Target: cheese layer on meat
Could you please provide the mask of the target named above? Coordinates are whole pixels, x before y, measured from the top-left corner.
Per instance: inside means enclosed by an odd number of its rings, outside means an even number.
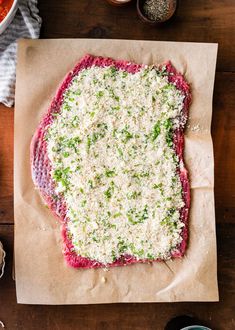
[[[168,259],[173,251],[182,241],[181,233],[184,225],[180,218],[180,210],[184,205],[182,194],[182,188],[178,172],[179,160],[173,148],[173,132],[179,126],[182,115],[184,95],[173,84],[168,82],[166,68],[144,67],[134,74],[111,67],[92,66],[79,72],[65,92],[60,114],[56,114],[53,122],[47,130],[47,149],[52,168],[51,175],[54,181],[57,193],[61,193],[67,205],[67,229],[76,253],[84,257],[106,264],[111,263],[123,255],[131,255],[139,259]]]

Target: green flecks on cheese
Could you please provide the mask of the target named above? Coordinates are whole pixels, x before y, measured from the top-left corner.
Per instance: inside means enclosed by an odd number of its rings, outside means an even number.
[[[177,171],[179,160],[173,149],[172,133],[179,123],[179,117],[183,108],[183,95],[174,85],[168,82],[165,71],[150,67],[145,67],[135,74],[131,74],[113,67],[83,69],[74,79],[65,93],[60,115],[56,116],[47,133],[47,148],[52,167],[51,173],[56,185],[56,192],[63,195],[68,207],[68,228],[76,254],[107,264],[112,262],[124,254],[133,255],[138,259],[146,258],[151,260],[156,258],[169,259],[171,251],[182,241],[180,234],[184,225],[181,221],[179,211],[184,205],[180,180]]]

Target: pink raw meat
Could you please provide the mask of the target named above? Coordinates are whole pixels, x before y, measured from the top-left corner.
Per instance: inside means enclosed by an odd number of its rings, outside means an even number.
[[[67,207],[62,195],[55,192],[55,184],[50,174],[51,166],[47,152],[47,143],[44,138],[48,128],[55,118],[54,113],[59,113],[63,100],[63,96],[65,91],[69,86],[74,77],[83,69],[93,66],[103,67],[112,66],[126,71],[129,73],[136,73],[144,66],[137,64],[124,61],[117,61],[110,58],[97,57],[90,55],[86,55],[80,61],[73,70],[69,72],[63,81],[56,94],[47,113],[42,120],[32,139],[30,149],[30,153],[32,176],[35,185],[39,190],[46,203],[54,214],[60,221],[62,225],[62,234],[64,246],[63,252],[66,260],[69,265],[76,268],[91,268],[121,266],[136,263],[151,262],[147,259],[139,259],[130,255],[124,255],[112,263],[104,265],[95,260],[91,260],[85,257],[77,255],[75,251],[67,229],[67,222],[66,213]],[[188,221],[190,202],[190,189],[188,177],[188,173],[184,165],[183,157],[184,143],[184,136],[183,131],[188,115],[189,106],[191,101],[191,97],[189,84],[185,81],[183,76],[177,72],[170,62],[165,64],[168,75],[168,80],[176,85],[177,89],[181,90],[185,96],[184,101],[184,106],[180,128],[175,131],[173,140],[175,152],[179,157],[181,165],[178,170],[182,186],[183,196],[185,205],[180,211],[181,219],[185,224],[181,234],[183,239],[179,246],[171,253],[172,257],[181,257],[184,255],[188,238]],[[157,259],[156,261],[161,261],[161,259]]]

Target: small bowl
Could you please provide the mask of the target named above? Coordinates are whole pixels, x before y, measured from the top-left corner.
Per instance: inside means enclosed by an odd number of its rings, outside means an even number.
[[[139,16],[142,20],[142,21],[151,25],[157,25],[165,22],[171,18],[174,14],[176,10],[177,6],[177,0],[169,0],[169,10],[168,14],[164,19],[160,20],[152,20],[147,17],[144,12],[143,6],[146,0],[137,0],[137,11],[139,15]]]
[[[14,0],[12,5],[8,13],[4,19],[0,22],[0,33],[1,35],[4,31],[9,25],[12,21],[15,15],[16,11],[18,7],[18,0]]]
[[[181,329],[182,330],[212,330],[207,327],[202,326],[198,325],[191,325],[193,326],[188,326]]]
[[[106,0],[107,2],[115,6],[122,6],[127,4],[131,2],[133,0]]]

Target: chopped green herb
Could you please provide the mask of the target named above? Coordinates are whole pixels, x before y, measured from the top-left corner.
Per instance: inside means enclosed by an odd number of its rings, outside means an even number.
[[[110,170],[106,169],[105,172],[105,176],[108,177],[112,177],[116,175],[114,170]]]
[[[102,98],[100,97],[104,96],[104,92],[102,91],[100,91],[96,94],[97,98]]]
[[[144,208],[142,211],[137,211],[136,208],[130,209],[127,214],[127,217],[130,223],[131,222],[133,224],[143,223],[147,218],[148,220],[148,207],[146,204]]]
[[[69,174],[70,168],[68,167],[64,169],[57,169],[53,172],[52,176],[53,178],[56,182],[60,182],[64,187],[68,188],[69,184]]]
[[[141,192],[133,191],[135,192],[130,193],[127,195],[128,199],[137,199],[140,195],[141,197]]]
[[[123,215],[119,212],[117,213],[116,213],[112,216],[115,218],[122,216]]]
[[[109,200],[111,198],[114,191],[114,183],[112,180],[109,187],[104,193],[104,194],[107,200],[108,199]]]
[[[112,195],[112,190],[110,186],[104,193],[105,197],[108,199],[110,199]]]
[[[119,148],[117,148],[117,149],[119,156],[123,157],[121,156],[123,156],[123,151]]]
[[[94,185],[92,180],[88,180],[88,184],[89,188],[92,188],[90,189],[94,188]]]
[[[70,154],[69,152],[64,152],[63,155],[65,158],[68,158]]]
[[[155,141],[157,137],[158,137],[161,132],[160,123],[160,121],[159,121],[154,125],[152,133],[152,141]]]
[[[87,200],[83,200],[81,203],[82,208],[83,207],[87,204]]]
[[[122,240],[118,242],[118,250],[120,254],[121,252],[121,254],[125,252],[127,249],[128,248],[126,242],[125,244],[124,240]]]
[[[133,134],[131,133],[125,128],[124,130],[123,128],[121,132],[123,136],[124,137],[122,141],[125,143],[129,141],[129,140],[133,138]]]

